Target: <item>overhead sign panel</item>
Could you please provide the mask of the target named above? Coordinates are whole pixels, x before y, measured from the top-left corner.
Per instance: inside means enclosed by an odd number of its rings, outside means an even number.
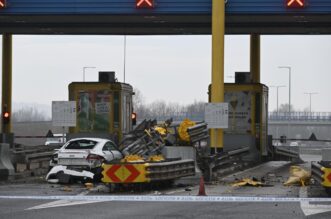
[[[154,0],[136,0],[136,7],[139,8],[154,8]]]
[[[3,8],[7,7],[6,6],[6,0],[0,0],[0,9]]]
[[[304,8],[305,6],[305,0],[285,0],[286,4],[286,7],[289,8]]]

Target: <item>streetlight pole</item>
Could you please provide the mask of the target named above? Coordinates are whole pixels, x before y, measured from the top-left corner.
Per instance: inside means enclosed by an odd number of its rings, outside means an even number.
[[[289,75],[289,111],[288,126],[288,138],[290,133],[289,131],[290,127],[291,111],[291,67],[289,66],[280,66],[277,68],[284,69],[288,69]]]
[[[309,95],[310,97],[310,115],[312,111],[311,108],[311,99],[312,95],[317,94],[319,93],[316,92],[305,92],[307,93],[303,93]]]
[[[283,87],[287,87],[283,85],[279,85],[281,86],[269,86],[271,87],[275,87],[277,90],[276,89],[277,93],[277,116],[278,118],[279,110],[279,103],[278,105],[279,101],[278,102],[279,98],[278,100],[278,94],[279,88]]]
[[[94,69],[97,67],[88,66],[87,67],[83,67],[83,82],[85,82],[85,70],[91,68],[89,69]]]

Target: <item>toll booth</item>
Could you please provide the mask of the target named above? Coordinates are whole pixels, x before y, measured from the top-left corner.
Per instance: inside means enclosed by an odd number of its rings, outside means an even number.
[[[70,127],[69,132],[70,138],[75,137],[109,137],[118,143],[122,138],[123,134],[129,133],[132,129],[131,115],[133,108],[132,101],[133,89],[131,85],[125,83],[121,83],[116,81],[114,72],[99,72],[99,82],[73,82],[69,84],[69,101],[76,101],[77,112],[76,127]]]
[[[257,83],[225,83],[224,102],[228,103],[229,111],[228,128],[224,130],[224,151],[229,151],[238,149],[249,146],[250,148],[250,154],[246,156],[247,160],[256,160],[257,158],[261,158],[268,155],[267,146],[267,140],[268,132],[267,134],[268,118],[268,87],[263,84]],[[210,101],[210,94],[209,99]]]

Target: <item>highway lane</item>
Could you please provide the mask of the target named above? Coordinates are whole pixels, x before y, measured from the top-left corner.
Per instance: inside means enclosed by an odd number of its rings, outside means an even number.
[[[120,218],[126,217],[145,218],[237,218],[241,217],[248,218],[303,218],[308,215],[311,218],[331,218],[331,203],[287,202],[257,202],[250,200],[243,202],[148,202],[141,201],[137,202],[130,202],[108,201],[96,202],[92,200],[82,201],[58,200],[18,199],[0,198],[0,218]],[[208,196],[255,197],[281,197],[296,198],[300,197],[304,198],[309,197],[326,197],[324,190],[318,187],[301,188],[296,186],[284,187],[283,182],[287,180],[289,168],[292,164],[288,162],[268,162],[253,168],[224,177],[220,178],[219,181],[205,185]],[[90,190],[79,184],[67,186],[63,185],[52,185],[41,181],[37,183],[23,183],[9,184],[3,183],[0,187],[0,196],[23,196],[44,197],[67,195],[72,197],[79,195],[89,197],[95,196],[120,195],[159,195],[164,198],[169,195],[174,196],[194,197],[198,192],[199,186],[191,186],[170,188],[158,191],[152,190],[138,193],[129,191],[125,193],[118,192],[114,193],[109,193],[109,189],[101,184]],[[268,186],[264,187],[232,187],[230,183],[245,177],[254,177],[265,180]],[[307,163],[302,164],[302,167],[308,167]]]

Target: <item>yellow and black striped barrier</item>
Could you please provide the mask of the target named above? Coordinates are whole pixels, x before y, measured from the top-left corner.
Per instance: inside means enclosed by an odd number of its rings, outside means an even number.
[[[158,162],[117,163],[109,164],[104,163],[102,166],[103,169],[102,174],[103,175],[102,182],[107,183],[113,183],[117,184],[122,183],[122,184],[129,183],[145,183],[159,181],[171,180],[187,176],[191,176],[195,175],[195,165],[194,160],[188,159],[186,160],[178,160]]]

